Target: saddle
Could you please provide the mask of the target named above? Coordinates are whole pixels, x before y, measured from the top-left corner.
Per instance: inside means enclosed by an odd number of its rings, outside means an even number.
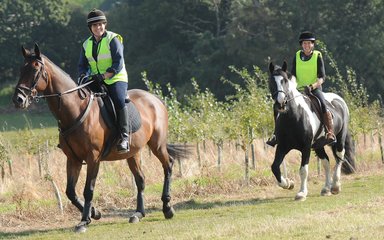
[[[319,148],[323,146],[324,146],[325,141],[325,137],[318,138],[321,133],[323,130],[326,131],[326,127],[324,123],[323,114],[322,112],[320,100],[313,94],[310,92],[305,92],[305,96],[307,96],[310,101],[310,104],[311,108],[321,122],[321,125],[316,133],[314,137],[314,143],[312,144],[312,148],[315,149]]]
[[[108,128],[110,129],[111,133],[109,137],[104,144],[104,148],[103,150],[102,157],[107,156],[111,149],[116,143],[118,139],[118,134],[120,134],[118,129],[117,116],[116,110],[113,102],[108,93],[107,88],[103,85],[97,87],[94,87],[90,89],[98,94],[97,100],[101,114]],[[128,118],[129,134],[134,133],[140,129],[141,125],[141,117],[139,112],[133,102],[129,99],[129,95],[125,100],[125,103],[128,109]]]

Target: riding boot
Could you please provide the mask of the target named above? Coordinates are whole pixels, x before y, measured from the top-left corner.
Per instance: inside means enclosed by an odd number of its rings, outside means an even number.
[[[323,117],[324,118],[324,122],[326,129],[326,145],[331,145],[335,143],[336,143],[336,138],[334,134],[333,127],[333,121],[331,112],[328,110],[327,110]]]
[[[266,144],[272,147],[274,147],[277,143],[277,138],[275,132],[277,130],[274,130],[273,134],[266,142]],[[276,109],[274,108],[274,124],[276,127],[276,120],[278,113]]]
[[[266,145],[267,144],[273,147],[277,144],[277,139],[275,133],[273,133],[273,135],[266,141]]]
[[[128,113],[128,109],[126,105],[123,109],[119,110],[117,115],[118,119],[118,125],[120,132],[120,138],[117,145],[117,149],[118,153],[124,153],[129,151],[130,150],[129,137],[129,132]]]

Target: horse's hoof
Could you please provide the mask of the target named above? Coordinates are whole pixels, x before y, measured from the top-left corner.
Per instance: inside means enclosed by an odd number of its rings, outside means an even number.
[[[91,219],[92,218],[96,220],[99,220],[101,217],[101,212],[96,209],[97,208],[92,207],[91,215]]]
[[[169,219],[173,218],[175,211],[172,206],[171,208],[170,206],[170,209],[168,211],[164,212],[163,211],[165,219]]]
[[[129,223],[136,223],[141,222],[139,221],[143,218],[143,214],[139,212],[137,212],[133,214],[129,219]]]
[[[85,227],[89,224],[85,221],[80,222],[77,226],[76,224],[74,231],[77,233],[82,233],[86,232],[87,228]]]
[[[331,188],[331,193],[335,195],[340,193],[341,189],[341,187],[339,186],[335,186]]]
[[[325,188],[321,190],[321,196],[328,196],[332,195],[330,190],[329,189],[325,189]]]
[[[290,190],[294,189],[294,181],[293,180],[289,180],[289,183],[288,190]]]
[[[295,196],[295,200],[298,201],[305,201],[306,199],[306,195],[304,193],[300,192]]]

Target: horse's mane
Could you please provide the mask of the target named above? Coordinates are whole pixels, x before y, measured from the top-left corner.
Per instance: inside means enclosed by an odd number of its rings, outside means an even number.
[[[65,76],[73,80],[68,73],[67,73],[58,66],[53,62],[45,55],[41,53],[39,58],[31,49],[31,51],[27,51],[27,55],[26,58],[29,58],[31,60],[40,60],[44,59],[44,61],[48,62],[50,65],[57,69]]]
[[[41,55],[43,59],[44,57],[44,60],[48,62],[54,67],[57,69],[59,69],[60,72],[64,75],[71,79],[72,79],[68,73],[67,73],[54,63],[46,56],[42,54]]]

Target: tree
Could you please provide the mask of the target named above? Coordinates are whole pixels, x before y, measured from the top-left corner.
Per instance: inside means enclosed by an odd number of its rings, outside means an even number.
[[[0,59],[0,78],[13,81],[18,72],[20,64],[22,61],[22,56],[20,53],[21,45],[31,45],[36,41],[44,44],[44,39],[47,37],[61,36],[59,35],[53,35],[50,31],[52,26],[62,27],[63,29],[69,18],[69,13],[68,8],[65,7],[65,0],[32,0],[28,1],[24,0],[3,0],[0,6],[0,23],[2,27],[0,30],[0,46],[2,46],[2,56]]]

